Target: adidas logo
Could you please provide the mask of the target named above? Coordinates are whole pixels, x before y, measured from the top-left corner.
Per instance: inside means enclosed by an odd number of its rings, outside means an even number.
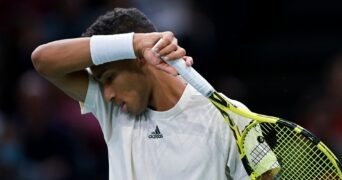
[[[155,131],[151,132],[151,134],[147,137],[150,138],[163,138],[163,136],[160,131],[157,125]]]

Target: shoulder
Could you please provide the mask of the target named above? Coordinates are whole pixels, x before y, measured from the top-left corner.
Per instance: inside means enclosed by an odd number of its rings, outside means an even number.
[[[249,124],[250,124],[251,121],[252,120],[241,115],[230,111],[229,114],[231,119],[235,122],[238,127],[240,131],[240,132]],[[239,101],[232,99],[228,98],[228,97],[221,93],[220,93],[223,97],[227,98],[227,100],[236,106],[240,108],[245,110],[250,111],[248,107],[246,105]]]
[[[246,105],[239,101],[232,99],[228,97],[222,93],[218,93],[227,99],[230,101],[228,102],[230,102],[236,106],[246,110],[250,111],[248,107]]]

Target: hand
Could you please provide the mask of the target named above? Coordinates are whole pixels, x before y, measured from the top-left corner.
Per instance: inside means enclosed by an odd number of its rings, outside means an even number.
[[[157,32],[153,33],[134,33],[134,47],[137,58],[143,58],[151,64],[155,65],[155,67],[162,70],[174,75],[178,74],[176,70],[171,66],[164,61],[173,60],[183,58],[185,61],[187,66],[191,66],[193,63],[192,57],[185,57],[186,51],[181,47],[177,45],[178,41],[174,36],[172,32]]]

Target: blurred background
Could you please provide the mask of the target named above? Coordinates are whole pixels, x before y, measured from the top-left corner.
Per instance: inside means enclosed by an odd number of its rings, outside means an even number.
[[[108,179],[108,169],[107,150],[96,119],[90,114],[81,116],[78,103],[71,100],[53,86],[36,74],[31,63],[30,56],[35,47],[43,43],[64,38],[78,37],[98,16],[115,7],[137,7],[153,21],[160,31],[169,30],[175,33],[181,45],[187,50],[187,54],[194,57],[194,67],[220,91],[232,98],[242,102],[255,112],[282,117],[300,124],[316,134],[340,156],[342,156],[342,13],[342,0],[267,0],[261,1],[253,0],[225,1],[213,0],[209,1],[201,0],[99,0],[95,1],[87,0],[1,0],[0,5],[0,132],[0,180],[17,180]]]

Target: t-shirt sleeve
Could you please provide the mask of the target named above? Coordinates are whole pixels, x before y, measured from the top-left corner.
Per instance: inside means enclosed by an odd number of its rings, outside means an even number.
[[[111,112],[113,109],[113,103],[107,102],[105,100],[99,84],[91,75],[89,78],[89,83],[87,93],[84,104],[81,103],[81,112],[82,114],[91,113],[97,118],[100,123],[100,124],[105,123],[101,121],[110,118],[107,116],[111,116]]]
[[[250,124],[251,120],[250,119],[239,116],[234,113],[231,113],[230,115],[233,121],[235,122],[239,129],[240,133],[242,133],[242,130],[246,128],[245,127],[249,124]],[[247,106],[240,102],[236,100],[231,99],[227,97],[223,94],[221,92],[221,96],[222,95],[226,98],[233,104],[238,107],[244,109],[248,111],[250,111]]]
[[[92,112],[96,111],[95,110],[96,105],[95,104],[96,100],[95,100],[97,95],[99,94],[99,89],[100,89],[98,84],[91,75],[90,77],[89,75],[89,80],[87,94],[84,102],[80,102],[81,112],[82,114],[86,114]]]
[[[231,178],[227,178],[230,179],[249,180],[250,178],[246,171],[242,162],[240,158],[240,156],[238,148],[236,141],[233,136],[233,135],[232,131],[229,135],[230,138],[228,146],[229,146],[228,150],[228,154],[227,167],[226,167],[228,170],[227,175]]]
[[[106,102],[103,96],[99,83],[91,76],[89,76],[89,83],[86,97],[84,103],[80,103],[81,107],[81,112],[82,114],[91,113],[95,116],[99,123],[103,133],[106,141],[111,137],[112,133],[112,125],[113,127],[112,121],[117,114],[114,112],[117,112],[115,107],[112,103]]]
[[[229,140],[229,144],[228,157],[227,166],[229,170],[229,176],[233,179],[249,180],[250,178],[246,171],[242,162],[240,158],[240,156],[237,144],[232,131],[231,131],[229,136],[231,139]],[[230,114],[230,118],[236,123],[239,129],[240,133],[243,128],[250,123],[250,120],[246,118],[242,118],[234,114]],[[224,95],[220,94],[222,95],[226,98],[232,103],[236,106],[240,107],[244,109],[249,110],[245,105],[238,101],[230,99]]]
[[[83,114],[92,113],[90,112],[95,112],[96,106],[95,101],[96,103],[96,99],[99,94],[100,88],[98,84],[91,75],[90,77],[89,75],[89,80],[87,92],[85,101],[84,102],[80,102],[81,112]]]

